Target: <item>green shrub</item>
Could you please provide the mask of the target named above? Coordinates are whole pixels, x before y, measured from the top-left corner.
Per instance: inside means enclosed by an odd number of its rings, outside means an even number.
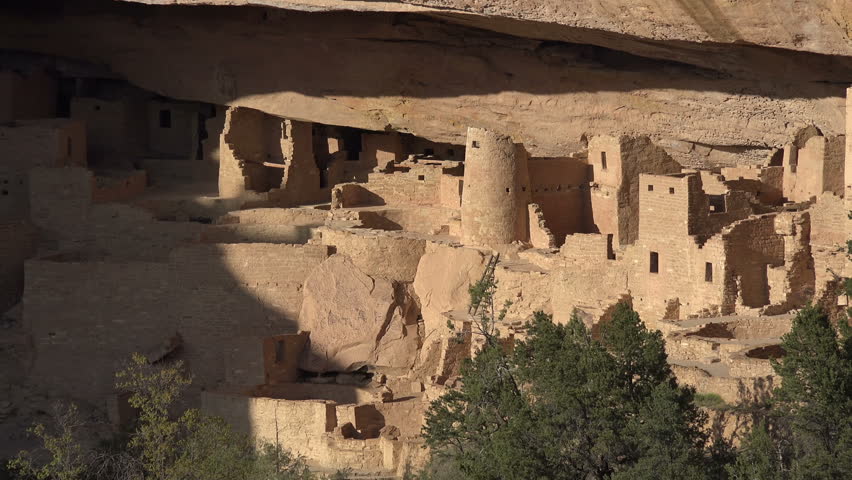
[[[725,402],[720,395],[713,393],[695,393],[694,400],[695,404],[700,407],[716,410],[727,410],[733,407],[726,402]]]

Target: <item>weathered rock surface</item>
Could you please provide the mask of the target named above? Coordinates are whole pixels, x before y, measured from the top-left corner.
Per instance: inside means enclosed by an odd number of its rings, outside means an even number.
[[[416,312],[411,303],[398,300],[401,295],[395,291],[395,285],[388,280],[372,278],[357,268],[349,257],[342,255],[334,255],[321,264],[305,281],[302,306],[299,317],[299,328],[310,332],[310,345],[301,359],[300,368],[314,372],[344,372],[353,371],[365,365],[388,367],[408,367],[412,364],[417,348]],[[413,317],[415,326],[408,324]]]
[[[496,18],[531,21],[549,24],[604,31],[653,40],[674,40],[692,42],[742,43],[836,55],[852,55],[852,7],[845,1],[813,0],[805,2],[792,2],[781,0],[763,0],[743,2],[719,0],[600,0],[593,2],[554,0],[497,0],[486,2],[466,0],[401,0],[369,1],[347,0],[124,0],[132,2],[162,5],[175,4],[242,5],[260,5],[293,10],[316,11],[349,10],[353,11],[440,12],[445,15],[464,13],[475,14],[486,19],[468,20],[486,28],[499,29],[501,24],[492,21]]]
[[[427,247],[427,251],[421,258],[413,286],[415,293],[419,299],[427,338],[435,331],[440,332],[446,330],[446,319],[443,314],[450,311],[467,310],[470,300],[468,288],[480,279],[489,258],[481,251],[476,249],[431,244]]]
[[[103,0],[62,5],[63,16],[51,15],[56,6],[36,0],[22,10],[10,9],[0,14],[0,42],[8,49],[38,52],[105,65],[135,84],[171,97],[255,108],[284,117],[377,130],[394,129],[441,141],[461,143],[467,126],[487,127],[511,135],[534,155],[561,155],[580,148],[591,134],[649,134],[682,164],[760,163],[809,123],[830,135],[842,134],[842,90],[852,76],[852,54],[846,1],[783,2],[776,0],[745,2],[652,1],[648,0],[583,2],[498,0],[484,5],[454,0],[407,2],[374,2],[374,8],[394,11],[304,13],[290,10],[249,7],[150,6]],[[251,3],[315,10],[362,9],[369,2],[267,1]],[[401,4],[440,9],[441,13],[400,13]],[[220,3],[231,5],[247,3],[237,0]]]

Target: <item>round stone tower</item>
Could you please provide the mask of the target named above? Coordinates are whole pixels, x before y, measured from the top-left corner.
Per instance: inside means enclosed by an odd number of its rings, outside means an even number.
[[[462,239],[464,243],[476,245],[497,245],[511,243],[516,240],[523,240],[526,229],[526,204],[520,209],[521,200],[527,197],[525,181],[527,177],[525,157],[509,136],[498,134],[481,128],[468,128],[461,211]]]

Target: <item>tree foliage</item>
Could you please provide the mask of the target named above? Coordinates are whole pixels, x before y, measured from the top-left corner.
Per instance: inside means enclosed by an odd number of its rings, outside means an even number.
[[[487,337],[480,351],[462,368],[462,386],[433,401],[427,413],[423,434],[429,446],[438,454],[448,455],[466,477],[479,480],[506,479],[566,479],[587,478],[606,479],[707,478],[708,460],[704,430],[705,415],[692,403],[694,392],[678,385],[668,365],[660,332],[649,332],[629,305],[619,305],[611,321],[601,328],[601,339],[595,339],[577,315],[566,325],[554,324],[549,316],[538,312],[527,328],[526,338],[508,350],[490,329],[481,329]],[[489,285],[475,285],[471,293],[490,292]]]
[[[178,412],[182,395],[191,382],[181,362],[152,365],[142,355],[134,354],[127,366],[116,375],[118,388],[130,392],[129,404],[138,411],[138,417],[126,440],[119,436],[107,445],[94,449],[84,447],[78,432],[82,424],[73,405],[60,409],[54,417],[55,425],[53,429],[38,424],[31,430],[42,442],[42,448],[35,452],[23,452],[7,466],[22,479],[54,480],[317,480],[302,459],[281,448],[236,432],[221,418],[207,415],[196,409],[188,409]]]
[[[782,382],[773,395],[771,412],[766,425],[758,425],[744,441],[737,462],[729,468],[732,478],[746,480],[771,479],[823,479],[848,478],[852,469],[852,336],[847,321],[841,321],[835,327],[824,312],[809,305],[799,311],[793,322],[791,331],[782,337],[782,347],[786,353],[780,360],[773,362],[773,367]]]

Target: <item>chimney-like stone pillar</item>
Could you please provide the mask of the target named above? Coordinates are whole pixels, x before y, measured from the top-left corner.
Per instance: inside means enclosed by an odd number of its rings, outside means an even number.
[[[525,158],[519,159],[519,150],[510,137],[479,128],[469,128],[467,134],[464,181],[461,210],[462,232],[462,241],[467,244],[488,246],[512,243],[517,240],[524,240],[518,226],[525,223],[525,217],[521,211],[519,199],[526,196],[524,181],[527,177]]]

